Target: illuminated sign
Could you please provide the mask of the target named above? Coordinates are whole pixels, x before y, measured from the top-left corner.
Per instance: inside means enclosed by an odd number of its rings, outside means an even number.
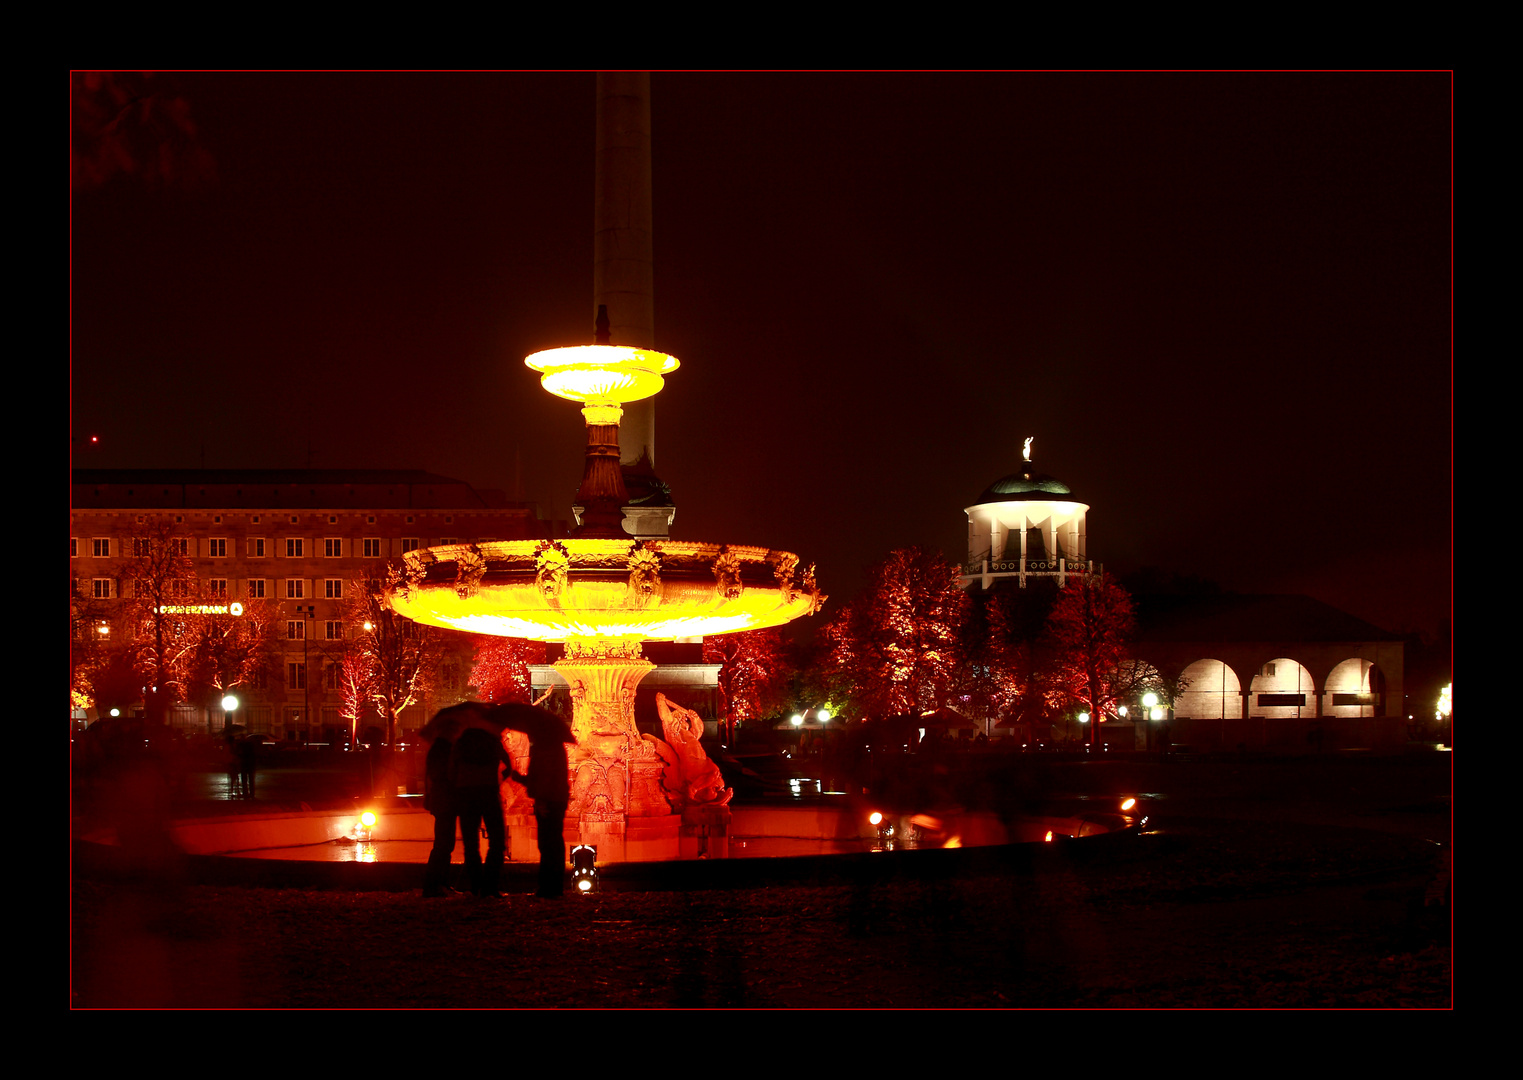
[[[193,605],[163,605],[157,608],[158,614],[183,614],[243,616],[245,607],[239,602],[228,604],[215,605],[211,604]]]

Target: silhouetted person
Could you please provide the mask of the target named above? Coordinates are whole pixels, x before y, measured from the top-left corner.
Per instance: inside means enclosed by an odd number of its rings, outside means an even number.
[[[450,774],[464,848],[464,858],[473,893],[479,896],[495,897],[500,895],[500,875],[506,844],[506,832],[501,800],[498,762],[512,764],[498,736],[479,727],[467,727],[455,741],[450,762]],[[479,832],[484,827],[489,841],[484,867],[479,846]]]
[[[458,812],[450,776],[450,765],[454,741],[440,736],[431,745],[425,760],[425,787],[424,804],[434,817],[434,837],[425,875],[423,893],[424,897],[440,897],[445,894],[449,867],[454,845]]]
[[[564,821],[569,801],[568,760],[565,745],[576,740],[562,720],[545,710],[523,705],[501,707],[496,714],[508,727],[525,732],[530,738],[530,759],[528,775],[513,774],[514,778],[524,783],[533,802],[538,836],[539,864],[537,895],[543,897],[561,897],[564,889],[565,848],[563,835]]]
[[[240,785],[243,797],[251,800],[255,798],[255,778],[257,759],[257,751],[262,738],[253,734],[246,734],[237,742],[237,750]]]

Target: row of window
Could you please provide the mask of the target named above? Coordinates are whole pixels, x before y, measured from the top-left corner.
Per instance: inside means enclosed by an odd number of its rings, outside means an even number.
[[[339,620],[325,620],[324,625],[324,640],[335,641],[343,639],[343,623]],[[287,620],[287,640],[305,640],[306,620],[297,619],[295,620]]]
[[[170,582],[170,596],[177,598],[190,598],[196,595],[208,599],[226,599],[230,592],[228,579],[202,579],[200,583],[199,595],[190,580],[175,580]],[[269,579],[245,579],[244,599],[267,599],[279,594],[268,590]],[[323,579],[320,598],[341,601],[344,597],[344,579]],[[307,579],[283,579],[285,599],[307,599]],[[93,578],[92,583],[92,596],[98,599],[115,599],[113,578]],[[314,590],[313,597],[318,598],[319,594]]]
[[[266,558],[268,551],[280,551],[282,542],[286,558],[305,558],[306,537],[282,537],[267,549],[267,538],[258,537],[246,539],[248,558]],[[113,539],[108,537],[97,537],[90,540],[91,557],[112,558]],[[227,558],[227,538],[212,537],[206,539],[205,558]],[[345,538],[323,538],[323,558],[344,558]],[[383,542],[382,538],[362,538],[362,559],[382,558]],[[180,556],[192,556],[191,537],[174,537],[171,542]],[[419,538],[401,538],[402,553],[410,552],[422,546]],[[147,540],[135,539],[133,543],[133,556],[140,556],[146,553]],[[79,558],[80,538],[70,537],[70,558]],[[442,538],[440,544],[453,544],[458,542],[458,538]]]

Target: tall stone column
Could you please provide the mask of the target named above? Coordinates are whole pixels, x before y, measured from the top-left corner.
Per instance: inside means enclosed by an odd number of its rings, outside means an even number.
[[[650,92],[648,72],[604,72],[597,75],[597,127],[595,200],[594,316],[601,305],[606,308],[609,324],[609,344],[654,348],[653,253]],[[620,430],[622,463],[634,465],[645,452],[654,465],[654,399],[627,404]]]

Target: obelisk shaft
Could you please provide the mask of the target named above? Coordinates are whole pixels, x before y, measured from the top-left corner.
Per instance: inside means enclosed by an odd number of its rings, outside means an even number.
[[[649,78],[648,72],[605,72],[597,74],[597,129],[595,198],[594,316],[600,304],[606,307],[609,320],[609,343],[654,349],[653,254]],[[620,459],[628,465],[637,462],[644,451],[654,464],[654,400],[627,403],[620,426]]]

